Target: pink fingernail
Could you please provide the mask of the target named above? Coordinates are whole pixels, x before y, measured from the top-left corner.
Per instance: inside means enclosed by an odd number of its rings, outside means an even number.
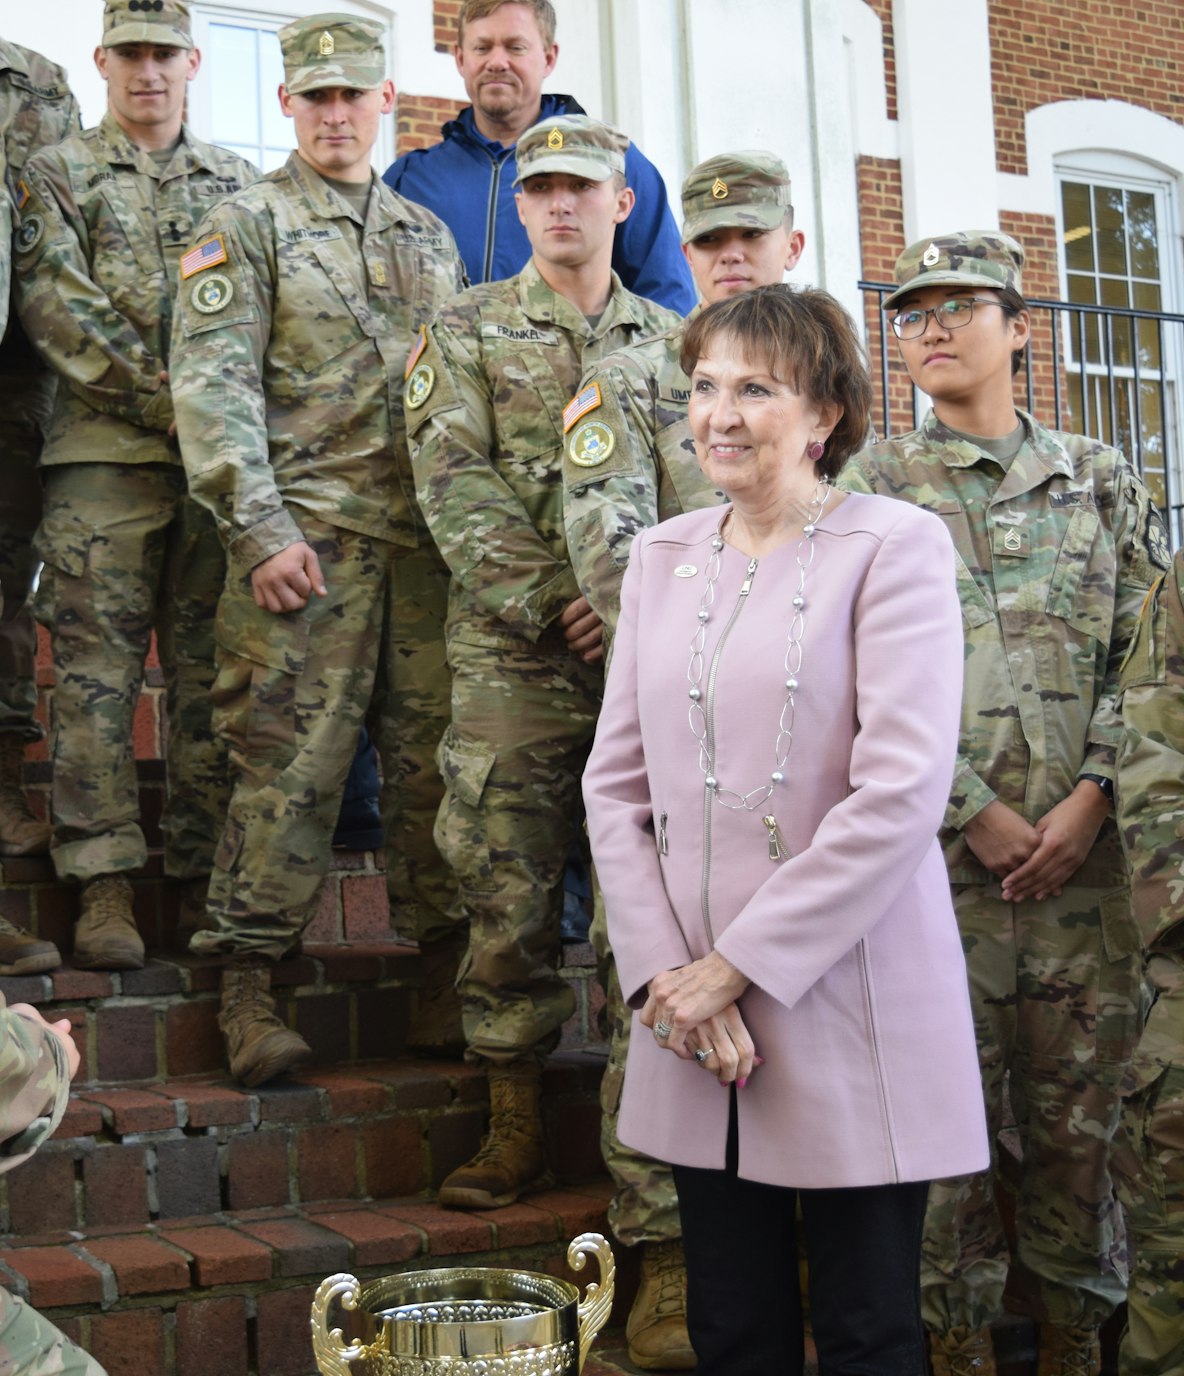
[[[764,1058],[758,1055],[754,1055],[753,1060],[754,1066],[759,1066],[764,1064],[765,1062]]]
[[[746,1085],[748,1081],[748,1077],[742,1077],[736,1080],[737,1089],[743,1089]]]

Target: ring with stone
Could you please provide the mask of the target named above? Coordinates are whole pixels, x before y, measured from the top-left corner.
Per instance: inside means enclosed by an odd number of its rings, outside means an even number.
[[[672,1025],[664,1021],[657,1021],[654,1026],[654,1034],[657,1039],[664,1040],[670,1036],[673,1030]]]
[[[705,1064],[706,1062],[714,1052],[714,1048],[710,1047],[696,1049],[693,1054],[697,1062],[701,1065]]]

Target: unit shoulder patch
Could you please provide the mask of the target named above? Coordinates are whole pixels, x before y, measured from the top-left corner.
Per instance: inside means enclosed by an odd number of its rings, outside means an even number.
[[[195,309],[203,314],[212,314],[220,312],[228,306],[234,295],[234,285],[228,277],[219,273],[215,273],[194,284],[190,298]]]
[[[583,423],[571,436],[568,446],[568,456],[575,465],[582,468],[592,468],[601,466],[613,452],[616,442],[612,429],[602,421],[592,420]]]

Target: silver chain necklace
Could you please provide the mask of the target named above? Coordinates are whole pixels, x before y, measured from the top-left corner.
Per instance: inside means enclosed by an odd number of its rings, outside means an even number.
[[[813,537],[831,491],[829,482],[823,478],[817,485],[795,553],[798,577],[784,660],[786,698],[780,714],[773,752],[773,769],[767,782],[743,793],[724,787],[718,778],[709,735],[702,683],[707,625],[711,617],[725,540],[719,531],[711,541],[711,553],[705,569],[706,580],[697,615],[699,624],[691,641],[688,669],[689,725],[699,747],[699,763],[706,787],[716,802],[729,809],[753,812],[764,807],[784,778],[784,771],[792,747],[796,696],[803,659],[802,642],[806,622],[804,588],[814,555]],[[772,812],[761,819],[768,833],[770,859],[780,860],[788,853]],[[752,557],[739,596],[747,597],[759,562]]]

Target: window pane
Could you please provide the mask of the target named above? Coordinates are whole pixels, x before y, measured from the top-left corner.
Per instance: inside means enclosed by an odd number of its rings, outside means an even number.
[[[1076,270],[1089,271],[1094,270],[1094,244],[1090,208],[1089,187],[1078,183],[1064,182],[1062,186],[1062,199],[1066,266],[1071,273]]]
[[[211,23],[209,29],[210,100],[212,113],[212,141],[222,145],[259,145],[258,93],[257,31],[239,26]]]
[[[1094,198],[1099,272],[1125,275],[1127,268],[1124,198],[1123,191],[1116,187],[1094,186]]]
[[[1149,193],[1130,192],[1127,199],[1128,229],[1130,244],[1131,272],[1133,276],[1157,279],[1159,274],[1156,219],[1154,197]]]
[[[259,36],[259,84],[262,119],[262,142],[270,149],[290,150],[295,147],[294,127],[293,121],[285,117],[280,110],[277,91],[283,80],[282,56],[277,35],[262,31]]]

